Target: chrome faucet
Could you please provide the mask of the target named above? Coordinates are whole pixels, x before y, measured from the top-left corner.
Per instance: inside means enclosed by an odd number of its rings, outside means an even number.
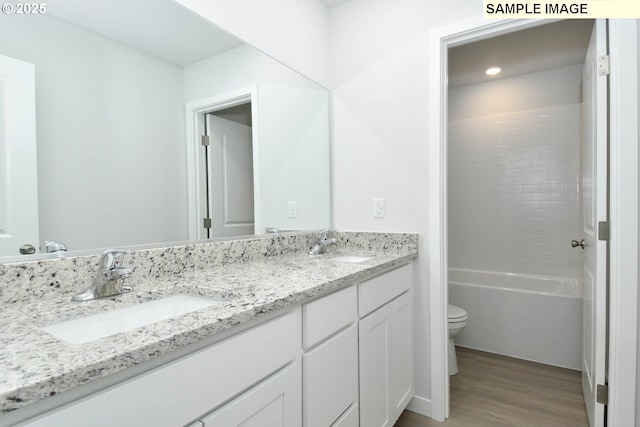
[[[99,268],[91,286],[84,292],[73,297],[72,301],[85,301],[118,295],[132,291],[132,287],[124,284],[125,279],[131,276],[133,269],[123,265],[125,255],[133,252],[129,250],[120,250],[110,249],[102,253]]]
[[[329,229],[325,229],[318,234],[318,239],[317,241],[309,252],[309,255],[313,256],[314,255],[324,254],[326,251],[326,247],[331,244],[335,244],[337,241],[337,239],[333,237],[328,237],[331,232]]]
[[[45,241],[45,252],[47,253],[60,252],[65,252],[68,250],[66,245],[65,244],[61,242],[51,241]]]

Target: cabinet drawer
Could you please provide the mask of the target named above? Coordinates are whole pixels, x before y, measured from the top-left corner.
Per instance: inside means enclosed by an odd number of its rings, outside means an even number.
[[[412,275],[411,264],[409,264],[383,274],[358,285],[358,292],[359,298],[358,309],[358,313],[361,318],[375,310],[404,292],[410,289],[412,285]]]
[[[337,332],[356,320],[357,320],[357,288],[352,286],[307,304],[303,305],[303,345],[306,350]]]
[[[303,414],[305,427],[325,427],[330,425],[338,419],[358,398],[358,341],[357,324],[353,325],[335,336],[324,342],[303,356]]]

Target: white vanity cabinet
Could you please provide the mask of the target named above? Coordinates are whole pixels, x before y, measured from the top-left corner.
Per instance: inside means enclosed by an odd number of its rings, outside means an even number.
[[[143,366],[129,377],[123,372],[103,389],[84,396],[78,390],[78,399],[15,425],[37,427],[90,425],[96,427],[127,426],[252,427],[373,427],[392,426],[413,396],[412,269],[408,264],[298,306],[283,310],[282,314],[272,313],[270,319],[251,327],[245,325],[240,332],[226,331],[225,338],[180,350],[184,356],[165,362],[159,359]]]
[[[394,424],[413,396],[413,368],[412,293],[411,289],[412,277],[410,264],[379,276],[358,285],[359,289],[359,343],[360,425],[370,427],[390,427]]]
[[[255,413],[258,424],[247,423],[242,425],[279,426],[295,427],[301,425],[301,381],[300,358],[301,312],[300,308],[296,310],[169,363],[32,419],[21,425],[50,427],[90,425],[94,427],[135,426],[173,427],[186,425],[227,402],[235,396],[242,396],[223,407],[226,418],[225,423],[207,422],[206,426],[240,425],[239,417]],[[282,416],[282,423],[278,423],[273,415],[278,410]],[[268,419],[274,419],[272,423],[261,422]]]
[[[358,367],[357,286],[352,286],[307,304],[303,305],[303,345],[305,352],[302,357],[303,363],[303,426],[308,427],[326,427],[331,426],[358,427]]]

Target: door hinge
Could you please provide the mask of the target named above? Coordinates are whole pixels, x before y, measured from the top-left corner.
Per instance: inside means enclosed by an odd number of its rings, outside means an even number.
[[[610,73],[610,59],[609,55],[605,55],[603,56],[599,56],[597,61],[598,73],[599,76],[608,76]]]
[[[209,229],[212,228],[212,222],[211,218],[204,218],[203,221],[203,225],[205,229]]]
[[[201,138],[201,144],[204,146],[209,146],[210,144],[210,137],[207,135],[202,135]]]
[[[608,221],[602,221],[598,222],[598,240],[603,241],[608,241],[609,239],[610,232],[609,231],[609,225]]]
[[[604,385],[598,384],[597,387],[596,399],[598,403],[606,405],[608,404],[608,385]]]

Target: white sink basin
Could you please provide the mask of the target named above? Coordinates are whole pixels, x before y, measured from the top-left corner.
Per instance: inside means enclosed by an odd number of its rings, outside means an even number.
[[[372,259],[372,257],[358,256],[340,256],[332,258],[333,261],[344,262],[354,263],[358,263],[366,261]]]
[[[72,344],[80,344],[97,340],[105,337],[178,316],[204,308],[219,304],[222,301],[203,297],[184,294],[179,294],[94,315],[59,323],[44,327],[43,330],[62,340]]]

